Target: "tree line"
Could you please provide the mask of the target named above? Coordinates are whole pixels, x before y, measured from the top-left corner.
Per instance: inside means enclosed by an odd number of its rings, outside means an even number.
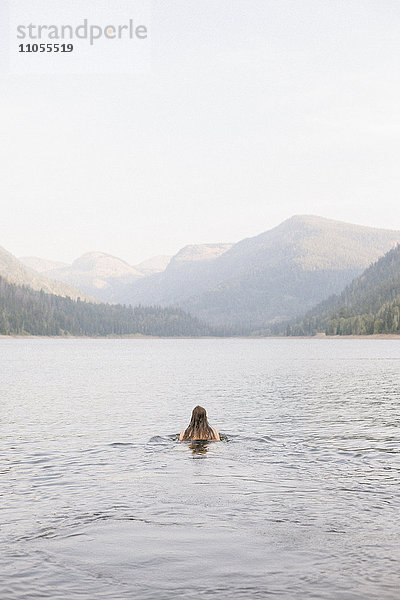
[[[328,335],[347,335],[400,334],[400,244],[366,270],[361,276],[357,278],[338,296],[334,296],[319,304],[314,310],[310,311],[303,317],[286,324],[277,326],[275,332],[285,335],[314,335],[323,331]]]
[[[94,304],[81,301],[36,291],[26,286],[15,285],[0,276],[0,335],[32,335],[55,336],[65,335],[84,336],[99,336],[136,334],[160,336],[196,336],[217,335],[219,333],[178,308],[154,306],[149,307],[102,304]]]

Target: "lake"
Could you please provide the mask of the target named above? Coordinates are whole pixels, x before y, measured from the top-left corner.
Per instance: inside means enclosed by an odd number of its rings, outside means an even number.
[[[348,600],[399,599],[400,578],[399,510],[400,506],[400,342],[395,340],[225,339],[9,339],[0,339],[0,548],[0,596],[2,600],[49,598],[53,600],[217,598],[254,599],[260,598]],[[176,442],[176,434],[188,424],[192,408],[199,403],[206,408],[211,422],[223,435],[223,442],[200,445]]]

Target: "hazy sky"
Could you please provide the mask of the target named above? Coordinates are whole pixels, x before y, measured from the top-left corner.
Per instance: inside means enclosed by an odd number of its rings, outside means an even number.
[[[172,254],[187,243],[230,242],[260,233],[294,214],[310,213],[362,224],[400,229],[400,1],[392,0],[158,0],[153,3],[151,27],[152,65],[148,73],[133,75],[0,75],[1,127],[0,185],[2,222],[0,244],[17,255],[32,255],[68,261],[89,250],[102,250],[135,263],[155,254]]]

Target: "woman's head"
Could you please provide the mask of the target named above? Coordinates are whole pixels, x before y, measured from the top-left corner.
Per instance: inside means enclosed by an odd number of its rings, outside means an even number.
[[[183,440],[211,440],[216,438],[215,434],[208,422],[206,410],[200,406],[196,406],[192,412],[191,420],[188,427],[185,431],[183,438]]]
[[[198,405],[193,409],[192,414],[191,421],[199,423],[204,421],[207,422],[207,416],[206,409]]]

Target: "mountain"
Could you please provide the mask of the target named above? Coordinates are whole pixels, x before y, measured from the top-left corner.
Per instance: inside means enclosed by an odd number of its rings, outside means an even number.
[[[159,255],[146,260],[135,266],[135,269],[139,272],[144,276],[147,276],[164,271],[168,265],[171,259],[171,256]]]
[[[35,271],[39,273],[43,273],[51,270],[68,266],[67,263],[56,261],[49,260],[36,257],[20,257],[17,259],[30,269]]]
[[[201,261],[206,261],[217,258],[232,248],[234,244],[211,244],[189,245],[186,246],[177,253],[170,261],[169,265],[173,268],[179,267],[183,264]]]
[[[118,302],[119,296],[119,288],[131,283],[144,276],[143,274],[123,260],[108,254],[101,252],[88,252],[77,259],[70,265],[61,268],[53,269],[45,272],[45,275],[54,279],[64,282],[82,289],[87,293],[97,297],[106,302]]]
[[[141,304],[145,305],[154,303],[164,305],[179,304],[194,294],[200,293],[209,288],[214,262],[231,249],[233,244],[209,244],[189,245],[180,250],[170,261],[167,267],[163,272],[137,281],[132,285],[126,287],[120,300],[125,303],[134,305]]]
[[[46,277],[41,273],[36,272],[27,267],[13,255],[3,248],[0,247],[0,276],[4,278],[9,282],[19,285],[25,285],[30,287],[35,290],[42,290],[46,292],[65,297],[69,297],[74,300],[79,298],[82,300],[96,302],[96,299],[80,291],[74,287],[58,281],[54,281]]]
[[[123,295],[126,287],[138,279],[157,273],[165,269],[171,258],[166,256],[158,256],[143,262],[135,267],[130,265],[124,260],[102,252],[97,251],[86,253],[78,258],[70,265],[63,264],[54,266],[55,262],[33,257],[25,258],[26,264],[31,265],[37,265],[45,276],[77,287],[85,292],[106,302],[118,302]],[[46,262],[50,265],[48,269],[43,268]]]
[[[144,307],[129,308],[118,305],[86,303],[36,291],[29,287],[11,284],[0,276],[0,335],[45,335],[56,336],[60,335],[95,336],[138,334],[160,336],[199,336],[216,334],[212,330],[178,308]]]
[[[176,305],[205,321],[238,333],[245,333],[262,328],[267,324],[286,320],[302,314],[332,294],[338,293],[367,267],[400,241],[400,232],[378,229],[335,221],[315,216],[300,216],[292,217],[273,229],[251,238],[245,239],[233,245],[189,246],[178,253],[171,261],[164,272],[134,282],[128,286],[120,300],[133,305],[142,304]]]
[[[357,278],[339,295],[335,295],[320,304],[296,322],[288,326],[285,332],[290,335],[313,335],[317,333],[324,332],[329,335],[361,335],[377,333],[400,333],[400,246],[397,246],[368,268],[361,276]]]

